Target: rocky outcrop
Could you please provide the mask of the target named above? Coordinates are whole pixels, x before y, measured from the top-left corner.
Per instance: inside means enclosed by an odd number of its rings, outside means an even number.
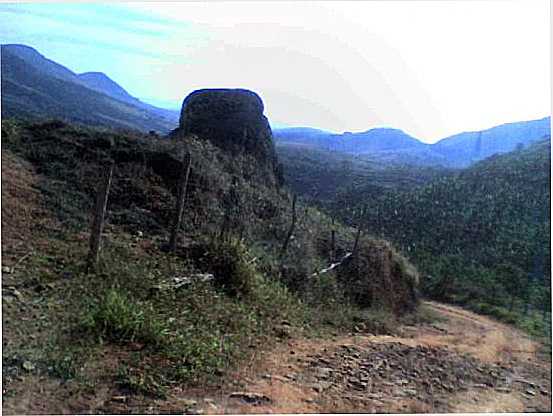
[[[242,155],[253,157],[256,162],[269,168],[270,172],[277,173],[278,167],[271,129],[267,118],[263,115],[264,107],[262,100],[256,93],[243,89],[201,89],[193,92],[185,98],[182,107],[178,132],[184,136],[194,134],[200,138],[209,140],[216,146],[231,153],[233,156]]]

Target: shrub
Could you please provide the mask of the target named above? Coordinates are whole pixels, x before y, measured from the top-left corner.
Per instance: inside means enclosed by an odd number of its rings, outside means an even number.
[[[146,303],[132,302],[124,292],[111,288],[98,302],[92,302],[82,320],[83,327],[103,338],[113,342],[120,343],[139,341],[157,345],[162,344],[167,331],[163,323],[157,318],[151,305]]]
[[[242,241],[230,238],[229,240],[225,239],[215,241],[207,245],[205,249],[206,256],[203,261],[207,260],[210,271],[214,274],[216,283],[228,294],[232,296],[246,296],[253,293],[257,278],[255,269],[251,261],[248,250]]]
[[[116,383],[119,387],[119,388],[127,391],[133,394],[139,394],[159,398],[166,398],[166,391],[165,387],[161,385],[150,375],[144,374],[144,372],[132,369],[125,365],[121,365],[118,369],[116,376]]]

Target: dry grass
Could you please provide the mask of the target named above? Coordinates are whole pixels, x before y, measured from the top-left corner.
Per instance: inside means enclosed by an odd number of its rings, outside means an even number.
[[[451,398],[450,403],[452,408],[452,412],[459,413],[502,413],[506,412],[513,413],[523,413],[525,410],[524,405],[517,393],[502,393],[485,390],[471,390],[458,394]]]
[[[44,217],[45,211],[41,206],[41,199],[36,187],[38,178],[31,164],[15,155],[10,150],[2,149],[2,164],[2,249],[5,263],[10,264],[16,261],[18,257],[30,250],[30,245],[33,240],[31,231],[37,226],[40,219]]]

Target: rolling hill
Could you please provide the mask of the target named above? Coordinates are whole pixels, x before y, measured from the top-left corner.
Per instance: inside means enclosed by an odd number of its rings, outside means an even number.
[[[154,130],[163,133],[167,133],[178,125],[178,112],[158,108],[142,102],[129,94],[105,74],[96,72],[77,74],[65,67],[45,57],[33,48],[23,45],[1,45],[2,91],[2,117],[19,117],[32,119],[51,118],[58,118],[68,121],[95,126],[99,125],[113,128],[146,131]]]

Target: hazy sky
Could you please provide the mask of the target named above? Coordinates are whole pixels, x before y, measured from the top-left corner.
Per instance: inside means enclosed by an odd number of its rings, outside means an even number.
[[[195,89],[215,87],[241,87],[257,91],[264,100],[267,114],[272,123],[310,126],[337,131],[360,131],[379,126],[393,126],[428,142],[462,131],[482,129],[505,122],[541,118],[551,113],[550,56],[550,0],[432,0],[428,1],[284,2],[214,2],[83,4],[0,4],[0,42],[5,43],[26,43],[43,54],[77,72],[103,71],[135,96],[157,105],[178,108],[186,95]]]

